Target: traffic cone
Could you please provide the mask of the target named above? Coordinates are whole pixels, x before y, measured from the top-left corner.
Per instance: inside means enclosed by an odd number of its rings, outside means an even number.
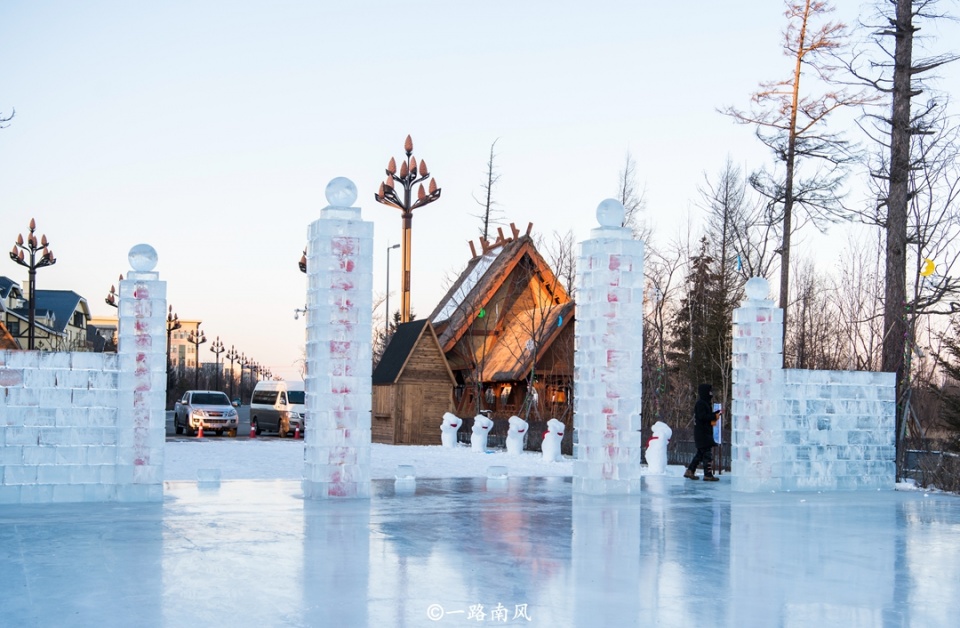
[[[299,439],[300,439],[300,429],[298,425],[295,430],[294,440]]]
[[[203,438],[203,429],[202,422],[198,427],[197,434],[197,438]]]
[[[253,439],[254,438],[256,437],[256,429],[251,423],[249,433],[249,438]]]

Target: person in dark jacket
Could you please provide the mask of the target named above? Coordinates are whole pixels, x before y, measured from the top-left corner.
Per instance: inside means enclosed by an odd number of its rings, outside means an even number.
[[[694,409],[694,436],[697,452],[684,474],[686,478],[694,480],[699,479],[696,473],[697,468],[702,462],[704,474],[702,478],[706,481],[720,481],[717,477],[712,474],[711,465],[713,458],[713,449],[716,445],[713,436],[713,428],[717,420],[717,413],[713,412],[712,397],[712,384],[701,384],[698,388],[698,397]]]

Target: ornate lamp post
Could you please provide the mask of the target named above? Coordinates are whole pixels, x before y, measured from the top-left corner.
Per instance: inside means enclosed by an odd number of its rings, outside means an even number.
[[[243,400],[244,394],[244,370],[246,369],[248,360],[244,353],[240,353],[239,362],[241,368],[240,379],[240,385],[239,383],[241,404]]]
[[[115,285],[111,285],[110,290],[108,294],[105,299],[105,303],[110,306],[115,308],[119,308],[119,296],[116,290]],[[119,281],[123,282],[123,276],[121,273],[119,276]]]
[[[34,232],[36,228],[35,220],[31,219],[29,226],[29,235],[25,242],[23,236],[19,234],[10,254],[12,260],[28,269],[29,300],[28,339],[28,349],[33,351],[35,342],[35,314],[36,302],[35,298],[36,282],[36,270],[57,263],[53,253],[48,249],[49,243],[44,233],[41,238],[39,245]],[[38,259],[37,252],[42,253]]]
[[[218,335],[210,348],[211,352],[215,353],[215,384],[214,389],[219,391],[220,367],[220,355],[226,350]]]
[[[167,368],[168,384],[172,365],[172,359],[170,358],[171,348],[171,335],[173,331],[182,328],[177,314],[173,313],[172,309],[172,305],[168,305],[168,314],[166,318],[166,341],[167,363]]]
[[[425,190],[422,182],[430,176],[425,161],[421,160],[418,165],[416,158],[412,156],[413,146],[411,137],[407,135],[404,147],[406,158],[401,165],[398,173],[395,160],[391,158],[385,171],[387,176],[374,197],[377,202],[399,209],[402,213],[402,258],[403,266],[401,300],[401,322],[408,322],[410,318],[410,291],[412,211],[439,199],[441,192],[434,179],[430,180],[428,190]],[[403,198],[398,197],[394,183],[399,183],[403,188]],[[418,184],[417,199],[412,200],[412,187]]]
[[[186,342],[188,342],[195,345],[195,354],[196,358],[195,371],[195,389],[199,389],[199,374],[200,370],[199,345],[205,343],[207,340],[204,332],[200,332],[198,324],[197,330],[191,330]]]
[[[240,358],[240,355],[236,352],[235,348],[232,344],[231,347],[224,357],[224,359],[230,361],[230,383],[229,388],[231,401],[233,400],[234,380],[235,380],[234,371],[234,362]]]

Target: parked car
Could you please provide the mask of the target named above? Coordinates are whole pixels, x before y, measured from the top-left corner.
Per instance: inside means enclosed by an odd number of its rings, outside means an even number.
[[[185,430],[190,435],[194,435],[201,426],[205,431],[212,430],[218,435],[222,435],[226,431],[230,437],[236,437],[239,420],[238,412],[225,393],[217,391],[201,390],[187,390],[175,405],[174,412],[174,425],[176,434],[183,434]]]
[[[291,381],[292,382],[267,380],[258,382],[251,396],[250,411],[250,429],[258,435],[264,431],[277,432],[281,437],[294,434],[298,428],[302,435],[305,431],[305,396],[303,382]]]

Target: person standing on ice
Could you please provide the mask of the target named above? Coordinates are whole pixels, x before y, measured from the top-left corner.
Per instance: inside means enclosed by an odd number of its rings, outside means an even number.
[[[713,436],[713,427],[716,423],[718,413],[713,412],[712,399],[712,384],[701,384],[698,388],[698,397],[694,409],[694,438],[697,452],[683,476],[692,480],[699,479],[695,472],[702,461],[704,473],[703,478],[706,481],[720,481],[712,472],[711,464],[713,460],[713,449],[716,445]]]

